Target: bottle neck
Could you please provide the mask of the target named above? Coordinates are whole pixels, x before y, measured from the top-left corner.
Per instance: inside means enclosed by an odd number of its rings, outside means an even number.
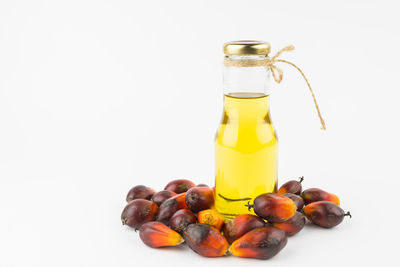
[[[247,97],[246,95],[249,93],[243,93],[245,96],[244,98],[241,92],[240,94],[235,93],[231,93],[224,96],[224,109],[225,113],[233,123],[235,121],[240,121],[244,124],[248,123],[252,123],[264,120],[269,116],[269,96],[264,94],[259,93],[258,96],[251,92],[252,97]]]
[[[240,94],[246,93],[249,96],[253,94],[256,96],[261,94],[264,95],[269,95],[269,85],[270,75],[265,66],[240,67],[234,66],[228,66],[224,65],[223,72],[223,86],[225,95]],[[250,61],[265,60],[267,56],[263,55],[248,55],[244,56],[233,55],[229,56],[225,56],[225,60],[240,61]]]

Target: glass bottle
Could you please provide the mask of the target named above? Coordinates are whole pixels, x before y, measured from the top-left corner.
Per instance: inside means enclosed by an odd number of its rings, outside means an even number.
[[[270,118],[269,105],[269,85],[270,71],[256,62],[267,59],[270,51],[270,46],[267,42],[253,41],[236,41],[224,44],[225,61],[223,77],[224,81],[224,108],[223,117],[218,129],[215,140],[215,146],[216,172],[215,177],[216,209],[228,220],[238,215],[246,213],[252,214],[245,205],[261,194],[271,192],[276,192],[277,182],[277,166],[278,140]]]

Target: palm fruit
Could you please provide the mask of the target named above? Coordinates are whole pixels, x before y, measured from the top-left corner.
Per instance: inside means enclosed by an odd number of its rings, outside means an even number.
[[[288,220],[284,222],[276,223],[271,224],[275,227],[280,229],[286,232],[288,236],[292,236],[301,231],[303,228],[305,224],[305,216],[300,212],[296,212],[294,216]]]
[[[172,246],[177,246],[185,241],[184,240],[181,235],[176,232],[160,222],[149,222],[142,225],[139,230],[139,235],[142,241],[148,246],[154,248]]]
[[[282,185],[279,189],[277,193],[281,195],[282,195],[286,193],[291,193],[293,194],[300,195],[302,190],[302,187],[301,183],[304,179],[304,177],[300,177],[299,180],[300,181],[292,180],[291,180]]]
[[[192,187],[186,192],[185,197],[186,204],[190,210],[197,213],[198,212],[202,210],[208,209],[212,207],[214,203],[214,196],[213,191],[211,188],[207,187]]]
[[[138,185],[132,188],[131,188],[126,197],[126,200],[128,203],[135,199],[145,199],[150,200],[155,192],[154,190],[150,188],[143,185]]]
[[[268,259],[274,256],[278,253],[284,248],[287,243],[287,236],[285,232],[279,229],[272,226],[264,226],[266,227],[257,228],[252,230],[233,242],[229,250],[232,254],[239,257],[243,257],[261,259]]]
[[[295,203],[297,210],[297,211],[301,211],[304,205],[304,201],[303,198],[298,195],[297,195],[290,193],[286,193],[282,195],[286,197],[287,197],[293,200]]]
[[[287,220],[294,216],[296,210],[296,206],[293,200],[287,197],[278,194],[272,193],[267,193],[259,196],[255,199],[253,205],[248,204],[246,205],[249,209],[253,208],[255,213],[259,216],[271,223],[278,222],[282,222]]]
[[[206,209],[208,210],[203,210],[198,213],[198,221],[201,223],[207,224],[214,227],[220,231],[224,224],[224,217],[219,213],[215,210],[211,209]]]
[[[337,205],[340,205],[340,201],[338,197],[334,194],[330,193],[318,188],[311,188],[302,192],[301,196],[303,199],[305,203],[305,205],[309,204],[313,202],[322,201],[329,201]]]
[[[196,223],[197,220],[195,215],[190,210],[186,209],[180,209],[182,210],[178,210],[171,218],[170,217],[169,224],[171,228],[179,233],[182,233],[187,227],[190,224]]]
[[[181,194],[176,195],[166,200],[160,205],[158,214],[157,219],[157,221],[160,221],[168,225],[170,219],[173,215],[176,212],[181,209],[187,209],[187,206],[185,202],[185,193],[181,193]]]
[[[122,213],[121,216],[122,223],[136,229],[140,228],[144,223],[152,221],[156,218],[156,215],[158,210],[158,206],[154,203],[148,200],[142,199],[136,199],[127,204]]]
[[[185,179],[178,179],[170,182],[165,186],[164,190],[167,190],[172,191],[178,194],[183,193],[189,190],[190,188],[195,186],[195,185],[192,181]]]
[[[202,256],[207,257],[217,257],[225,255],[227,252],[228,247],[228,243],[218,230],[208,224],[198,223],[196,224],[190,224],[184,232],[184,237],[185,241],[192,250]]]
[[[223,230],[224,235],[229,243],[231,243],[242,236],[246,233],[256,228],[263,227],[265,224],[263,220],[259,217],[254,215],[246,214],[242,214],[227,222],[224,227]]]
[[[329,201],[316,201],[318,202],[313,202],[309,204],[304,207],[304,212],[308,220],[315,224],[325,228],[331,228],[340,224],[345,216],[351,216],[350,212],[345,213],[342,208],[335,204]]]
[[[151,200],[159,206],[166,200],[171,197],[176,195],[176,193],[172,191],[166,190],[162,190],[156,193],[152,196]]]

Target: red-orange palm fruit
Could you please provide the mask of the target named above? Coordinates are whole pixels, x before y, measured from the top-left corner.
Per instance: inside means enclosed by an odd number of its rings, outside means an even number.
[[[186,209],[182,209],[175,212],[175,214],[169,219],[169,224],[171,228],[179,233],[181,233],[186,229],[189,224],[193,224],[197,222],[196,216],[190,210]]]
[[[166,200],[169,198],[174,196],[177,195],[175,192],[167,190],[162,190],[156,193],[152,196],[151,200],[159,206]]]
[[[266,227],[256,228],[245,234],[240,238],[233,242],[229,250],[232,254],[239,257],[243,257],[261,259],[268,259],[274,256],[278,253],[284,248],[287,243],[287,236],[285,232],[279,229],[272,226],[264,226]]]
[[[224,217],[214,209],[206,209],[208,210],[203,210],[198,213],[197,215],[198,217],[198,221],[201,223],[207,224],[214,227],[220,231],[224,224]]]
[[[267,193],[259,196],[255,199],[253,205],[248,204],[246,205],[249,209],[253,208],[255,213],[259,216],[265,219],[270,223],[277,222],[282,222],[287,220],[294,216],[296,210],[296,206],[293,200],[287,197],[278,194],[272,193]]]
[[[225,255],[227,251],[228,247],[228,243],[218,230],[208,224],[198,223],[196,224],[190,224],[184,232],[184,238],[189,247],[195,252],[202,256],[209,257],[217,257]]]
[[[296,213],[293,217],[286,221],[278,223],[274,223],[272,224],[273,226],[282,230],[286,232],[288,236],[292,236],[296,234],[302,230],[305,224],[305,216],[300,212],[296,212]]]
[[[137,185],[130,189],[130,190],[127,195],[126,200],[128,203],[135,199],[145,199],[150,200],[155,192],[152,188],[147,187],[143,185]]]
[[[303,198],[298,195],[297,195],[290,193],[286,193],[282,195],[286,197],[287,197],[293,200],[295,203],[297,210],[297,211],[301,211],[304,205],[304,201]]]
[[[177,232],[176,232],[160,222],[149,222],[142,225],[139,230],[139,235],[142,241],[148,246],[154,248],[172,246],[177,246],[185,241]]]
[[[148,200],[142,199],[136,199],[129,202],[124,209],[121,215],[121,219],[122,223],[136,229],[140,228],[144,223],[152,221],[156,218],[156,215],[158,210],[158,206],[154,203]]]
[[[176,195],[166,200],[160,205],[157,218],[157,221],[160,221],[168,225],[170,219],[173,215],[176,212],[181,209],[187,209],[187,206],[185,200],[185,193],[181,193],[181,194]]]
[[[340,201],[338,197],[334,194],[330,193],[318,188],[309,188],[311,189],[304,190],[301,195],[301,196],[304,200],[305,204],[306,205],[313,202],[322,201],[329,201],[337,205],[340,205]]]
[[[290,193],[298,195],[300,195],[302,190],[302,186],[301,183],[304,179],[304,177],[300,177],[298,181],[294,180],[291,180],[282,185],[279,189],[277,193],[281,195],[285,194],[286,193]]]
[[[345,216],[351,216],[350,212],[345,213],[339,206],[329,201],[316,201],[318,202],[313,202],[309,204],[304,207],[304,212],[308,220],[315,224],[325,228],[331,228],[340,224]]]
[[[254,215],[248,214],[242,214],[227,222],[224,227],[223,230],[224,235],[229,243],[231,243],[242,236],[246,233],[256,228],[263,227],[265,224],[263,220],[259,217]]]
[[[191,188],[195,186],[195,185],[192,181],[185,179],[177,179],[170,182],[165,186],[164,190],[167,190],[172,191],[178,194],[183,193],[187,191]]]
[[[214,203],[214,196],[213,191],[211,188],[207,187],[191,187],[185,194],[185,200],[186,204],[190,210],[196,213],[202,210],[208,209],[212,207]]]

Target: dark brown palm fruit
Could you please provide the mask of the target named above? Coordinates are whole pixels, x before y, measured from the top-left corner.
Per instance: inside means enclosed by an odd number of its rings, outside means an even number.
[[[271,224],[275,227],[280,229],[286,232],[288,236],[292,236],[296,234],[302,230],[305,224],[305,215],[300,212],[296,212],[294,216],[288,220],[284,222],[276,223]]]
[[[285,232],[279,229],[272,226],[264,226],[266,227],[256,228],[245,234],[240,238],[233,242],[229,250],[232,254],[239,257],[243,257],[261,259],[268,259],[274,256],[278,253],[284,248],[287,243],[287,236]]]
[[[142,225],[139,230],[139,235],[142,241],[148,246],[154,248],[172,246],[177,246],[185,241],[184,240],[181,235],[176,232],[162,223],[160,222],[149,222]]]
[[[304,207],[304,212],[308,220],[317,225],[326,228],[331,228],[338,225],[343,221],[344,216],[351,216],[350,212],[345,213],[342,208],[335,204],[329,201],[316,201],[318,202],[313,202],[309,204]]]
[[[227,222],[224,227],[223,230],[224,235],[229,243],[231,243],[242,236],[246,233],[256,228],[263,227],[265,224],[263,220],[259,217],[254,215],[248,214],[242,214]]]
[[[272,193],[267,193],[259,196],[255,199],[253,205],[247,204],[249,211],[252,207],[255,213],[262,218],[266,220],[270,223],[278,222],[282,222],[287,220],[294,216],[296,210],[296,206],[294,201],[287,197],[278,194]]]
[[[136,199],[128,203],[121,214],[121,218],[123,225],[127,225],[135,229],[139,229],[144,223],[152,221],[156,218],[158,207],[156,204],[148,200],[142,199]]]
[[[192,181],[185,179],[178,179],[170,182],[165,186],[164,190],[167,190],[172,191],[178,194],[183,193],[187,191],[191,188],[195,186],[195,185]]]
[[[194,213],[187,209],[182,209],[180,210],[179,210],[170,218],[169,223],[170,227],[174,230],[179,233],[183,233],[183,232],[187,227],[188,225],[196,223],[198,221]]]
[[[138,185],[132,188],[131,188],[127,195],[126,200],[128,203],[135,199],[145,199],[150,200],[155,192],[154,190],[150,188],[143,185]]]
[[[207,187],[191,187],[186,193],[185,198],[186,204],[190,210],[197,213],[199,211],[211,208],[214,204],[214,196],[213,191],[211,188]]]
[[[311,189],[304,190],[301,195],[305,203],[305,205],[309,204],[313,202],[322,201],[329,201],[337,205],[340,205],[340,201],[338,197],[334,194],[330,193],[318,188],[309,188]]]
[[[181,209],[187,209],[187,206],[185,202],[185,193],[181,193],[181,194],[176,195],[166,200],[160,205],[157,218],[157,221],[160,221],[167,225],[168,225],[170,219],[175,213],[176,212]]]
[[[212,226],[218,230],[221,230],[224,224],[224,217],[214,209],[206,209],[208,210],[203,210],[198,213],[197,215],[198,217],[198,221],[201,223],[207,224],[211,226]]]
[[[202,256],[207,257],[217,257],[225,255],[227,252],[228,247],[228,243],[218,230],[208,224],[198,223],[196,224],[190,224],[186,229],[183,234],[185,241],[192,250]]]
[[[290,193],[286,193],[282,195],[286,197],[287,197],[293,200],[295,203],[297,210],[297,211],[301,211],[304,205],[304,201],[303,198],[298,195],[297,195]]]
[[[163,190],[156,193],[152,196],[151,200],[159,206],[166,200],[171,197],[177,195],[175,192],[167,190]]]
[[[290,193],[298,195],[300,195],[302,190],[302,186],[301,183],[304,179],[304,177],[300,177],[298,181],[294,180],[291,180],[282,185],[279,189],[277,193],[281,195],[285,194],[286,193]]]

